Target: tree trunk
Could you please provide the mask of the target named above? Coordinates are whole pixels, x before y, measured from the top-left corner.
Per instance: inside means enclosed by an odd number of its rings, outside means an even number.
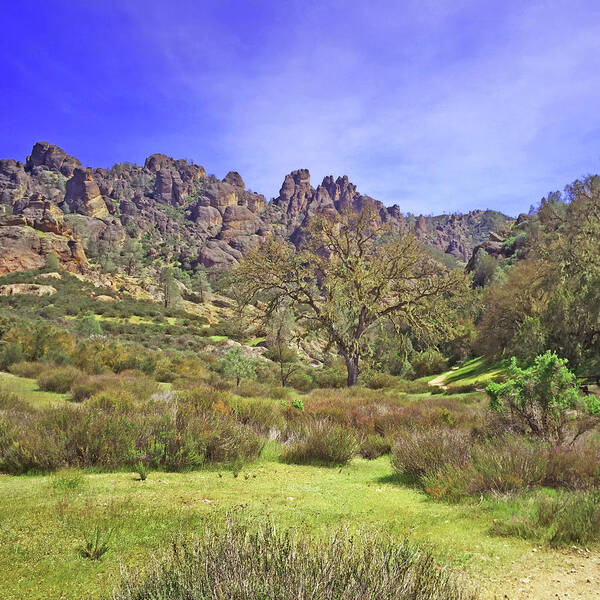
[[[347,370],[347,386],[350,387],[356,385],[358,379],[359,371],[359,365],[358,367],[359,360],[358,356],[346,356],[345,359]]]

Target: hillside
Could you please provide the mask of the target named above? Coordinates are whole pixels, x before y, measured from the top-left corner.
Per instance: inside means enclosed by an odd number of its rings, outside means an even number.
[[[86,270],[86,255],[94,257],[124,246],[128,238],[139,240],[146,259],[174,262],[191,271],[202,265],[208,268],[227,269],[238,261],[247,249],[271,233],[297,241],[301,227],[309,215],[322,211],[341,211],[350,206],[357,210],[368,204],[374,205],[381,219],[400,229],[411,229],[425,243],[461,262],[468,262],[474,248],[511,219],[497,212],[476,210],[465,214],[430,216],[404,215],[398,205],[387,207],[380,202],[360,193],[347,177],[325,177],[320,185],[312,187],[309,170],[300,169],[285,176],[278,196],[267,202],[264,196],[247,189],[241,176],[233,170],[220,180],[199,165],[157,153],[148,157],[143,166],[127,163],[117,164],[110,169],[82,167],[81,162],[58,147],[44,142],[37,142],[25,162],[9,159],[0,160],[0,274],[43,266],[47,254],[54,252],[64,267],[73,271]]]

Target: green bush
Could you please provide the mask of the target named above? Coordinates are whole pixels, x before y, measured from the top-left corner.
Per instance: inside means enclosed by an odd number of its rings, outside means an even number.
[[[285,448],[281,458],[287,463],[305,464],[344,465],[352,458],[357,448],[357,440],[353,431],[340,425],[324,421],[316,421],[308,424],[298,439]]]
[[[534,498],[534,505],[525,516],[517,514],[503,521],[496,522],[491,531],[498,535],[515,536],[547,543],[554,547],[577,544],[582,545],[590,545],[600,541],[600,491],[594,491],[574,493],[562,492],[554,495],[540,494]]]
[[[433,348],[431,348],[421,352],[415,353],[410,360],[416,378],[432,375],[444,372],[448,367],[447,361],[439,351]]]
[[[35,379],[48,367],[46,364],[37,362],[25,361],[21,361],[11,365],[8,369],[9,372],[20,377]]]
[[[389,374],[376,371],[368,371],[361,377],[361,381],[368,389],[380,389],[391,388],[395,386],[397,381],[396,378]]]
[[[73,367],[55,367],[42,372],[37,379],[38,386],[41,390],[63,394],[67,393],[76,380],[82,377],[82,372]]]
[[[485,388],[490,398],[490,408],[502,416],[514,427],[524,432],[557,445],[563,444],[579,436],[583,432],[596,426],[600,421],[600,400],[594,396],[580,398],[576,377],[567,367],[567,360],[561,359],[553,352],[547,350],[545,354],[538,356],[529,368],[520,369],[514,356],[509,367],[510,378],[505,383],[491,383]]]
[[[392,446],[389,440],[386,439],[379,435],[373,434],[363,439],[360,445],[359,452],[362,457],[371,460],[390,453]]]
[[[469,463],[472,443],[469,433],[461,430],[434,427],[422,430],[407,431],[396,440],[392,450],[392,466],[398,474],[416,482],[424,476],[436,471],[447,464],[461,468]]]
[[[125,574],[123,581],[114,595],[114,600],[140,600],[148,598],[167,600],[218,598],[237,600],[258,599],[296,600],[309,597],[315,600],[359,599],[368,600],[474,600],[479,596],[449,570],[438,566],[432,556],[405,542],[398,544],[369,532],[351,534],[346,531],[338,531],[325,540],[300,537],[292,531],[280,532],[271,524],[252,530],[228,521],[225,527],[212,526],[204,530],[200,537],[179,544],[142,574]]]
[[[25,359],[25,355],[20,345],[16,343],[8,343],[0,345],[0,371],[4,371],[8,370],[10,366],[16,363],[23,362]]]

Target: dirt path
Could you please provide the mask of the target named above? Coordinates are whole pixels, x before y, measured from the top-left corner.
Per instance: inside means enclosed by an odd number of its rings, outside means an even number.
[[[531,556],[525,558],[509,572],[501,574],[490,583],[490,589],[486,589],[482,586],[481,592],[484,599],[505,600],[600,600],[600,551],[593,551],[571,549],[560,552],[539,551],[534,552],[532,547]]]
[[[448,375],[454,371],[458,370],[459,366],[457,366],[442,374],[429,381],[428,384],[430,386],[439,387],[446,390],[448,386],[443,383]]]

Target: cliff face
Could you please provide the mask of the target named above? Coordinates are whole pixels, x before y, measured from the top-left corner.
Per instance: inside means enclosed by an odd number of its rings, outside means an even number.
[[[52,231],[47,234],[61,236],[78,245],[76,253],[80,255],[83,248],[74,240],[79,239],[86,248],[104,243],[111,246],[122,245],[128,236],[146,240],[147,253],[158,258],[175,259],[191,266],[200,263],[208,267],[227,268],[236,263],[247,249],[271,232],[297,241],[302,227],[310,215],[322,211],[341,211],[349,207],[359,210],[368,203],[375,208],[384,222],[389,222],[399,229],[411,229],[426,243],[463,261],[467,261],[474,247],[486,239],[490,231],[502,225],[508,218],[492,211],[474,211],[465,215],[445,215],[438,217],[404,216],[398,206],[388,207],[368,196],[360,194],[347,177],[325,177],[320,185],[313,188],[308,170],[297,170],[286,176],[277,197],[267,203],[263,195],[247,190],[240,174],[232,171],[222,180],[206,173],[204,167],[160,154],[149,155],[143,166],[124,163],[109,169],[82,168],[80,161],[56,146],[38,141],[24,163],[10,159],[0,160],[0,213],[10,220],[17,215],[31,219],[27,214],[44,209],[43,227],[63,227],[61,231]],[[27,236],[22,232],[16,238],[32,249],[33,240],[23,242]],[[17,263],[12,259],[4,271],[17,269]],[[7,241],[0,257],[0,262],[6,263]]]

